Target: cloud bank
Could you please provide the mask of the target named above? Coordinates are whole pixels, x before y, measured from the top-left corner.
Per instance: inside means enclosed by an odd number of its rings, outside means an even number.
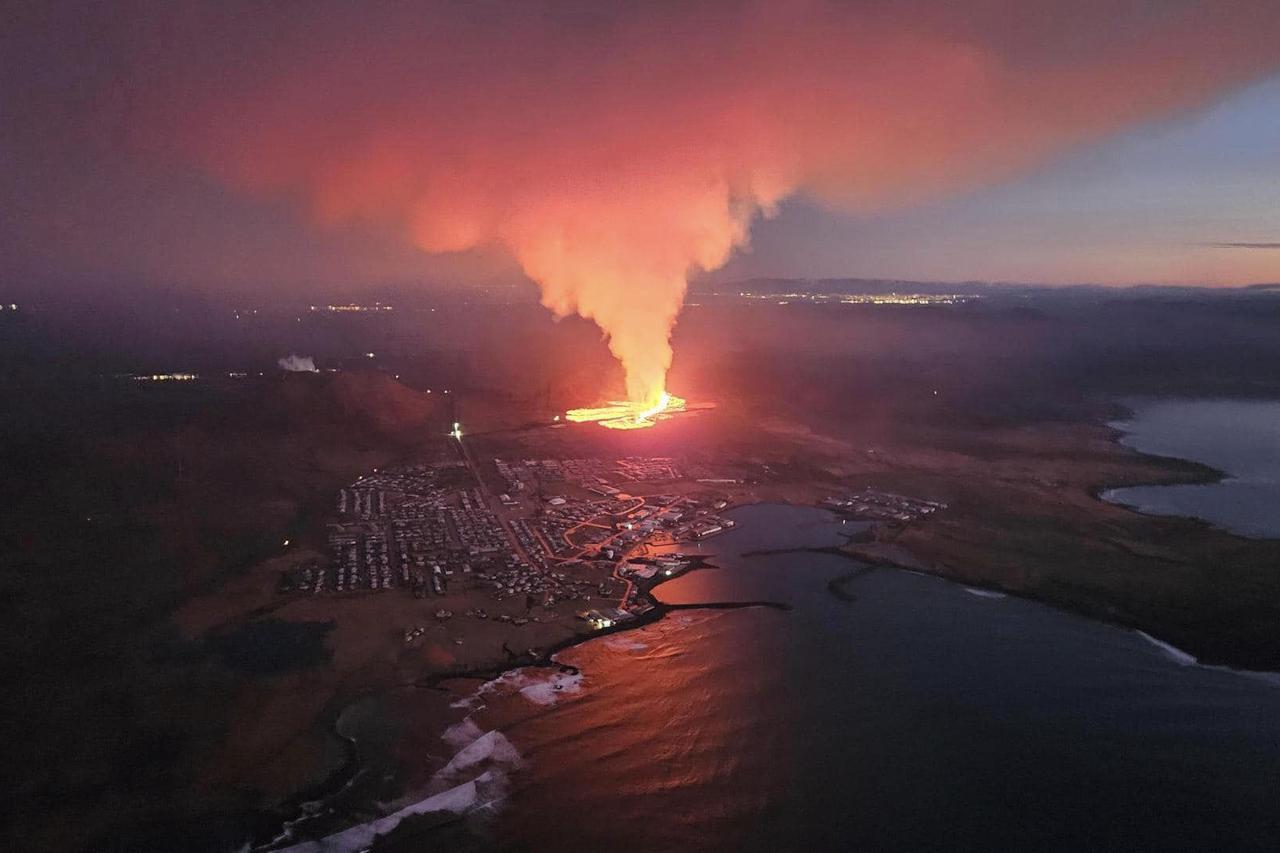
[[[1280,249],[1280,242],[1220,242],[1208,244],[1211,248],[1232,249],[1250,249],[1273,250]]]

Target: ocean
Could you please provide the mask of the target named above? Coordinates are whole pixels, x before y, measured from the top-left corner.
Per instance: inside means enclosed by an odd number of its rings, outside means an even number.
[[[1280,835],[1280,678],[1199,666],[1193,658],[1146,635],[1078,617],[1040,604],[902,571],[876,568],[844,584],[852,601],[832,595],[826,583],[857,566],[839,555],[806,551],[749,556],[759,550],[837,544],[848,527],[822,509],[762,504],[735,510],[736,530],[705,543],[719,567],[695,572],[658,587],[659,598],[674,603],[738,600],[784,601],[793,609],[687,610],[640,629],[588,642],[559,656],[578,672],[524,670],[483,686],[470,698],[467,728],[453,731],[454,747],[474,746],[470,772],[489,774],[467,805],[477,850],[548,851],[1102,850],[1274,850]]]
[[[1196,400],[1131,401],[1132,418],[1111,425],[1127,433],[1121,442],[1143,452],[1201,462],[1226,473],[1226,478],[1219,483],[1119,488],[1103,492],[1104,499],[1151,514],[1197,517],[1238,535],[1254,537],[1280,537],[1280,401]]]

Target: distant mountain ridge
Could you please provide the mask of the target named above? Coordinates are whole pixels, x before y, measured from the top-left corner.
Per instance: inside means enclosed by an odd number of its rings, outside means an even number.
[[[762,294],[789,293],[869,295],[906,292],[933,295],[950,294],[988,296],[1039,293],[1063,295],[1077,293],[1141,296],[1185,296],[1189,295],[1234,296],[1280,293],[1280,283],[1264,283],[1226,287],[1198,286],[1194,285],[1138,284],[1115,286],[1085,283],[1056,285],[1014,282],[994,282],[975,280],[948,282],[851,278],[813,278],[758,277],[719,283],[702,280],[691,285],[690,292],[694,294],[718,294],[739,293]]]

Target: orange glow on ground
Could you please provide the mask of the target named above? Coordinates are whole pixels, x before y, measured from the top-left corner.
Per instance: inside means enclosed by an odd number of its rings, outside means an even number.
[[[649,405],[626,401],[612,401],[604,406],[574,409],[567,412],[565,418],[572,422],[594,422],[606,428],[625,430],[653,427],[658,419],[670,413],[685,411],[687,401],[663,391],[656,403]]]

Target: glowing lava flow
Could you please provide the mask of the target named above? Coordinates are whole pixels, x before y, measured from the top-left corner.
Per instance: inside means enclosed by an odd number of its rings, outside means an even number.
[[[573,409],[566,413],[567,420],[574,422],[595,422],[610,429],[639,429],[653,426],[660,415],[685,410],[685,399],[663,392],[657,403],[647,407],[640,403],[624,401],[612,401],[608,404],[600,407]]]

